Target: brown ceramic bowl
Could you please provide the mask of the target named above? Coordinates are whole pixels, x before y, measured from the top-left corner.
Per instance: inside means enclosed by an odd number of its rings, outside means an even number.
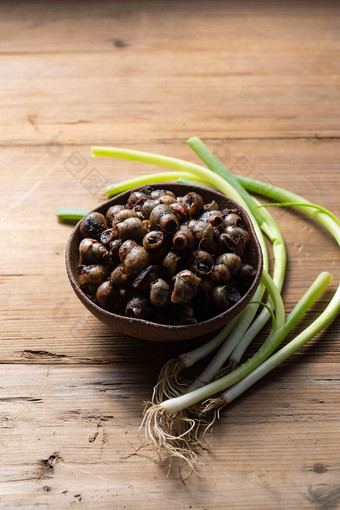
[[[182,196],[191,191],[195,191],[201,195],[205,203],[215,200],[221,208],[231,208],[236,209],[243,220],[250,235],[250,239],[248,243],[247,260],[256,270],[256,275],[249,289],[236,304],[229,309],[210,319],[197,324],[176,326],[159,324],[145,320],[126,317],[107,311],[91,301],[78,285],[78,277],[79,273],[78,264],[79,257],[78,250],[81,239],[79,232],[79,222],[75,227],[69,239],[66,250],[66,264],[68,276],[75,293],[88,310],[100,320],[115,329],[130,336],[153,341],[177,341],[193,338],[216,331],[224,326],[233,318],[248,304],[258,285],[262,274],[262,254],[260,246],[251,222],[243,208],[233,201],[222,194],[210,189],[180,184],[158,183],[154,188],[171,190],[177,196]],[[94,210],[103,214],[113,205],[126,203],[131,190],[117,195]]]

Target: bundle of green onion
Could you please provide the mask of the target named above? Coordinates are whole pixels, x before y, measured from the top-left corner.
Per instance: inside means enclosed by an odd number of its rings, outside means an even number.
[[[106,195],[111,196],[134,187],[168,180],[188,183],[213,186],[237,202],[246,210],[252,221],[263,252],[264,269],[261,282],[251,301],[243,311],[223,328],[216,336],[205,344],[166,363],[161,372],[154,390],[152,401],[145,409],[143,421],[147,442],[160,453],[165,452],[171,456],[183,459],[193,467],[197,457],[195,449],[202,441],[206,432],[218,417],[221,409],[286,359],[328,325],[340,311],[340,285],[321,315],[298,335],[281,349],[277,349],[302,316],[331,282],[332,276],[327,272],[321,273],[286,318],[281,295],[286,269],[286,253],[283,237],[276,223],[265,207],[272,206],[291,206],[301,210],[314,218],[327,228],[340,246],[340,220],[328,210],[306,200],[302,197],[285,190],[263,182],[231,174],[199,138],[191,138],[187,142],[208,168],[182,160],[149,153],[118,148],[92,147],[92,156],[106,156],[158,165],[172,170],[140,177],[109,186]],[[197,379],[191,383],[180,377],[179,373],[217,350],[216,354]],[[259,350],[245,362],[241,362],[247,348],[270,318],[272,322],[271,331]],[[57,215],[63,220],[79,220],[87,211],[67,208],[57,208]],[[263,234],[271,241],[273,250],[274,265],[272,278],[268,272],[268,254]],[[250,195],[249,191],[274,199],[275,203],[262,205]],[[266,290],[269,296],[265,304],[261,301]],[[262,304],[263,310],[256,316],[258,309]]]

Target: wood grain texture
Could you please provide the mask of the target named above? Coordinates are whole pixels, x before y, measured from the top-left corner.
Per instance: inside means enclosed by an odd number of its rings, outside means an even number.
[[[6,387],[6,398],[0,400],[2,434],[0,441],[2,454],[1,485],[2,504],[11,506],[14,500],[18,508],[45,507],[66,508],[79,500],[87,508],[158,508],[162,499],[162,507],[170,509],[177,505],[183,508],[225,508],[226,497],[238,508],[310,508],[321,483],[324,495],[338,484],[339,458],[337,454],[339,428],[336,408],[339,404],[339,363],[332,365],[332,371],[315,363],[311,366],[303,363],[279,369],[271,380],[256,388],[244,399],[230,407],[213,431],[211,454],[202,454],[202,480],[192,477],[182,484],[176,470],[167,479],[166,471],[153,462],[154,454],[145,450],[141,455],[133,455],[134,449],[139,446],[138,429],[143,398],[147,398],[151,381],[145,366],[129,364],[119,367],[24,366],[21,371],[22,381],[18,380],[16,365],[3,365],[0,384]],[[186,478],[189,473],[184,469],[182,474]],[[14,444],[18,454],[13,457]],[[269,401],[272,410],[268,414]]]
[[[294,191],[340,215],[339,196],[340,7],[335,3],[290,2],[280,7],[268,3],[178,2],[73,2],[2,2],[0,5],[0,146],[1,261],[0,282],[1,313],[0,370],[0,508],[111,508],[256,509],[260,508],[333,510],[340,507],[340,382],[340,320],[226,410],[211,436],[211,451],[200,454],[202,479],[193,475],[183,484],[175,467],[169,478],[148,450],[133,455],[140,442],[138,431],[144,401],[148,399],[163,362],[197,345],[196,341],[161,346],[125,337],[100,323],[83,308],[68,283],[64,263],[64,250],[71,226],[57,223],[53,212],[58,204],[92,208],[105,200],[105,184],[153,171],[153,167],[89,157],[91,144],[113,144],[197,160],[185,143],[188,136],[199,135],[233,172],[265,180]],[[305,326],[321,311],[340,280],[338,247],[327,232],[304,214],[273,208],[272,212],[284,234],[289,258],[284,300],[288,313],[321,270],[330,270],[335,281],[305,317]],[[88,173],[95,171],[99,177],[97,189],[89,188]],[[72,164],[72,156],[83,163],[78,172]],[[264,340],[262,333],[250,352]]]

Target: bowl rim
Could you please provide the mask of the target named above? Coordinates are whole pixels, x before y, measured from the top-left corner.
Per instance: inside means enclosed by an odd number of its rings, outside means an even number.
[[[173,182],[160,182],[149,184],[157,189],[167,189],[171,190],[171,187],[182,188],[185,192],[192,191],[199,193],[207,190],[222,200],[228,200],[229,203],[241,212],[243,219],[246,218],[247,228],[250,234],[257,257],[258,262],[254,279],[249,288],[239,301],[231,307],[215,316],[203,321],[187,325],[175,325],[158,323],[143,319],[127,317],[107,310],[101,307],[91,300],[80,288],[72,269],[71,252],[72,245],[76,236],[79,236],[79,228],[81,220],[77,222],[70,235],[66,246],[65,259],[67,272],[71,285],[77,296],[90,311],[94,310],[96,317],[102,316],[109,320],[130,324],[142,324],[156,330],[160,333],[163,331],[184,332],[194,331],[200,328],[213,326],[217,322],[221,322],[224,317],[226,325],[228,321],[228,315],[232,318],[240,313],[249,302],[260,282],[263,268],[263,256],[261,247],[249,216],[242,206],[224,194],[212,188],[204,187]],[[106,212],[109,207],[121,199],[127,199],[131,192],[140,188],[143,186],[138,186],[117,194],[88,212],[88,214],[95,212],[101,212],[105,215],[102,210]],[[223,326],[218,325],[215,329]],[[117,327],[117,331],[122,329]]]

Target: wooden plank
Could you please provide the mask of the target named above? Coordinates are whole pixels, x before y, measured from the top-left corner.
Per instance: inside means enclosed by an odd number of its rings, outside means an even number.
[[[182,8],[178,3],[172,8],[161,3],[159,7],[144,3],[141,10],[134,5],[93,8],[89,2],[80,14],[74,3],[65,7],[66,11],[44,6],[44,16],[39,18],[39,4],[21,11],[9,6],[5,15],[0,48],[2,65],[0,99],[2,108],[1,143],[20,143],[45,142],[61,130],[76,143],[92,143],[94,138],[102,143],[130,141],[132,128],[140,140],[149,140],[150,136],[160,138],[187,138],[195,131],[209,137],[339,137],[339,50],[339,6],[334,4],[306,9],[297,7],[286,11],[264,5],[257,10],[247,5],[223,6],[219,3],[209,3],[209,16],[204,1],[181,17]],[[321,44],[315,33],[325,34]],[[20,29],[20,39],[15,35]]]
[[[181,54],[161,52],[140,54],[133,52],[131,56],[111,54],[53,55],[1,56],[3,68],[12,70],[19,77],[3,76],[1,80],[0,101],[5,107],[2,113],[1,140],[3,144],[44,143],[61,131],[75,143],[90,144],[94,139],[101,144],[124,143],[131,139],[132,126],[139,139],[146,141],[150,138],[166,139],[172,137],[184,139],[192,135],[193,130],[208,137],[230,137],[253,138],[339,137],[339,110],[335,106],[338,101],[339,81],[317,71],[310,73],[304,68],[305,56],[283,75],[255,75],[250,71],[244,75],[224,70],[226,63],[234,67],[239,58],[226,53],[217,58],[215,54],[188,53]],[[287,61],[291,63],[291,54],[287,54]],[[27,79],[20,78],[25,72]],[[196,68],[197,72],[187,70]]]
[[[0,48],[2,52],[39,53],[51,51],[56,52],[80,52],[121,51],[145,49],[150,51],[161,49],[173,51],[196,50],[201,52],[225,49],[240,53],[246,49],[249,55],[257,58],[256,64],[261,63],[268,74],[270,69],[265,57],[279,51],[296,51],[296,59],[303,52],[310,57],[325,55],[325,49],[328,45],[333,53],[338,49],[330,42],[338,42],[339,5],[335,0],[323,3],[309,2],[307,9],[304,2],[285,7],[260,1],[254,6],[251,1],[225,3],[214,0],[208,2],[200,0],[193,3],[184,3],[179,0],[168,3],[164,1],[154,2],[99,2],[83,1],[81,11],[76,0],[47,5],[39,0],[31,3],[2,1],[3,30]],[[322,39],[314,36],[316,32],[326,36]],[[308,50],[315,48],[319,52],[315,55]],[[313,58],[309,58],[307,65],[313,65]],[[281,66],[280,60],[276,58],[276,65]],[[20,30],[20,37],[16,37],[16,30]],[[254,65],[253,58],[246,65]],[[116,44],[118,39],[126,44]]]
[[[170,477],[166,478],[166,469],[153,463],[154,454],[142,450],[139,455],[129,456],[139,444],[138,431],[143,400],[148,398],[150,380],[143,366],[130,364],[109,367],[27,366],[3,365],[0,377],[0,411],[3,433],[0,437],[2,460],[0,471],[0,504],[3,508],[15,501],[17,507],[67,508],[80,501],[87,508],[149,508],[172,508],[179,503],[184,508],[225,509],[226,497],[240,508],[274,508],[282,509],[311,508],[321,496],[331,501],[337,493],[340,465],[338,408],[340,403],[339,363],[309,365],[302,362],[293,366],[288,363],[228,409],[214,429],[210,454],[204,453],[199,457],[205,464],[200,468],[204,479],[194,476],[182,483],[175,468]],[[184,469],[182,475],[187,478],[188,472]],[[13,457],[14,450],[21,453]]]

